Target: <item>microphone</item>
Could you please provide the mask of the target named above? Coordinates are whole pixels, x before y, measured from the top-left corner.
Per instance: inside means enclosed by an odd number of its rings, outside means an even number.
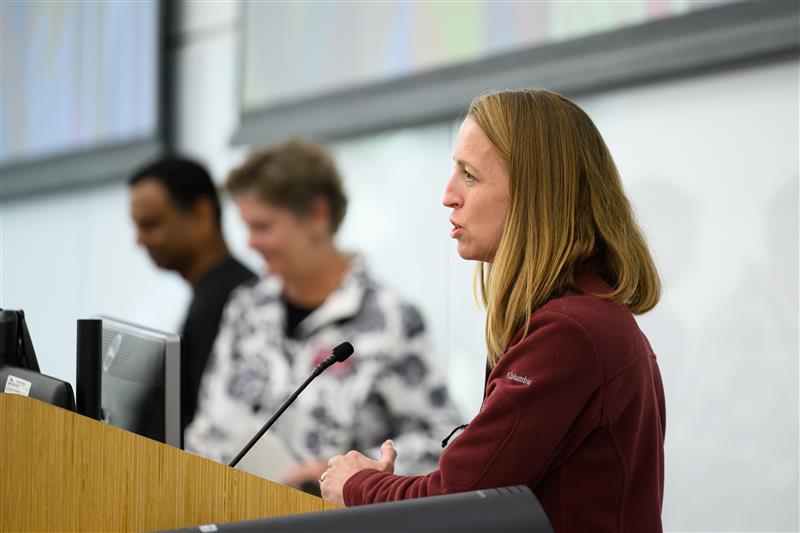
[[[238,454],[228,466],[235,467],[238,463],[293,402],[302,391],[317,377],[325,370],[332,365],[338,362],[342,362],[348,358],[354,351],[353,346],[348,342],[344,342],[337,346],[332,350],[332,354],[315,367],[311,375],[305,381],[281,406],[276,412],[259,431]]]

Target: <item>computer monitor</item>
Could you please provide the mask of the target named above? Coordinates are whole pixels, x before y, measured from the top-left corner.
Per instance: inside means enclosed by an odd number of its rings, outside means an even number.
[[[40,369],[23,310],[0,309],[0,393],[16,394],[36,399],[73,411],[75,410],[75,401],[72,387],[68,382],[40,373]]]
[[[0,365],[11,365],[37,372],[40,371],[23,310],[0,309]]]
[[[107,316],[94,317],[102,320],[102,345],[101,410],[104,422],[182,449],[181,412],[181,361],[180,336],[153,329]]]

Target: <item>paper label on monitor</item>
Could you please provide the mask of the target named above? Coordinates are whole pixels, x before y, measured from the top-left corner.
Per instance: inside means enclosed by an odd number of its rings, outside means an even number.
[[[3,391],[6,393],[16,394],[28,397],[29,395],[32,384],[31,382],[9,374]]]

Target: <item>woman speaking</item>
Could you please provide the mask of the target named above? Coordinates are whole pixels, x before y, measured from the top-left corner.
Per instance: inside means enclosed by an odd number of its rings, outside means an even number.
[[[592,121],[578,106],[558,94],[541,90],[493,92],[476,98],[460,128],[454,151],[454,170],[446,186],[443,204],[451,210],[452,235],[461,258],[478,261],[477,288],[486,307],[487,373],[483,404],[478,414],[444,451],[436,471],[420,476],[393,475],[396,452],[391,441],[384,442],[377,462],[355,452],[332,458],[320,481],[323,497],[349,506],[512,485],[525,484],[536,494],[556,531],[661,531],[665,413],[663,389],[655,355],[632,315],[653,309],[660,296],[659,277],[608,150]]]

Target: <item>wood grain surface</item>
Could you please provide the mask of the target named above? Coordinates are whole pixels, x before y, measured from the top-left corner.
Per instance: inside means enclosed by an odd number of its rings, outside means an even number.
[[[335,504],[137,435],[33,399],[0,392],[0,531],[143,531],[185,527],[340,508]]]

